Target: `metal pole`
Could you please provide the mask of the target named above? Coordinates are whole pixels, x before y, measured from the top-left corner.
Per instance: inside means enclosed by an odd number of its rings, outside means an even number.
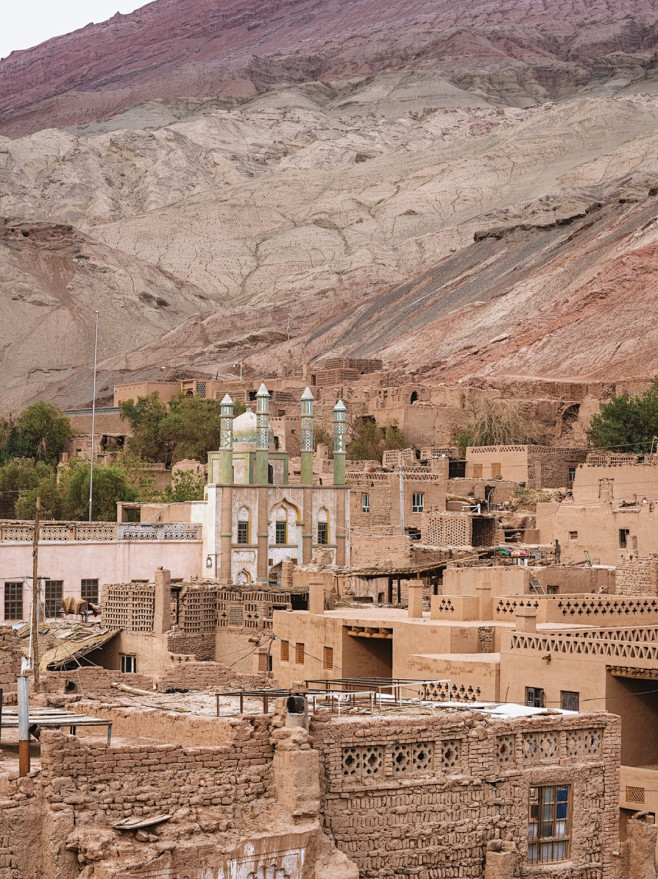
[[[95,311],[95,326],[94,359],[93,384],[92,409],[91,440],[90,480],[89,489],[89,505],[88,522],[92,521],[93,478],[94,458],[94,442],[95,420],[96,396],[97,360],[98,326],[99,311]]]
[[[30,769],[29,721],[29,682],[27,676],[21,675],[18,679],[18,705],[19,737],[19,776],[24,777],[29,773]]]
[[[38,568],[38,551],[40,516],[40,512],[41,506],[40,497],[37,497],[36,504],[33,540],[33,572],[31,626],[32,626],[31,651],[31,656],[33,671],[35,692],[40,692],[40,672],[39,665],[40,661],[39,650],[39,591]]]

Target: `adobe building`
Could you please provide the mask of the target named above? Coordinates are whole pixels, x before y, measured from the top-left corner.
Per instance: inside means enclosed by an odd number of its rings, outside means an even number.
[[[585,558],[585,553],[604,564],[616,564],[629,552],[642,557],[658,551],[658,456],[608,455],[594,452],[576,470],[572,496],[560,502],[537,503],[536,518],[541,542],[558,541],[563,558],[578,562]]]
[[[14,742],[8,743],[0,769],[0,867],[2,879],[78,879],[170,879],[232,876],[238,879],[369,879],[405,875],[494,879],[539,876],[549,879],[654,879],[650,871],[656,828],[637,820],[629,822],[627,841],[620,841],[617,809],[619,726],[617,718],[601,712],[584,715],[501,704],[476,710],[455,706],[436,706],[418,715],[418,704],[401,705],[378,716],[358,708],[343,717],[303,698],[277,702],[274,711],[219,717],[119,705],[92,693],[74,709],[114,725],[113,743],[79,725],[75,736],[44,729],[35,746],[34,771],[26,778],[17,778]]]
[[[469,447],[466,450],[466,462],[465,477],[473,479],[498,479],[509,480],[531,489],[570,487],[574,480],[577,466],[587,459],[587,451],[583,449],[559,448],[536,445],[499,445],[495,446]]]

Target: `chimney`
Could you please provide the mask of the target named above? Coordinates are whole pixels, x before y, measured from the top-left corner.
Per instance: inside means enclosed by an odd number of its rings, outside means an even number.
[[[154,634],[162,634],[170,630],[171,626],[171,578],[170,571],[159,566],[155,573],[154,619],[153,628]]]
[[[409,618],[423,618],[423,582],[420,580],[408,581],[408,614]]]
[[[309,613],[314,614],[324,614],[325,608],[325,590],[323,578],[316,577],[309,580],[308,607]]]
[[[516,631],[526,633],[536,633],[537,629],[537,610],[533,607],[516,607]]]

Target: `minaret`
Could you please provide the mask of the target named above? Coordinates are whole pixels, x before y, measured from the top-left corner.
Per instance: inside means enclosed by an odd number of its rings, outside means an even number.
[[[257,418],[257,441],[255,461],[255,478],[254,480],[256,484],[268,484],[268,478],[269,428],[269,405],[270,395],[263,382],[259,388],[256,396],[257,406],[256,410]]]
[[[313,462],[314,440],[314,412],[313,414],[314,398],[312,393],[307,386],[301,398],[301,483],[304,485],[312,485],[313,481]]]
[[[345,465],[346,443],[346,408],[342,400],[339,400],[333,409],[334,419],[334,485],[345,485]]]
[[[220,404],[220,482],[225,485],[233,483],[233,417],[234,405],[230,396],[226,394]]]

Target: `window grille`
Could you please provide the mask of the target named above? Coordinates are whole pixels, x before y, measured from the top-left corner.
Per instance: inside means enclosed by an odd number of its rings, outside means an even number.
[[[237,544],[249,544],[249,523],[245,521],[239,521],[237,528]]]
[[[93,604],[98,604],[99,596],[99,579],[81,579],[81,589],[80,596],[82,600],[89,602]]]
[[[23,620],[23,582],[5,582],[4,591],[4,614],[5,620]]]
[[[544,688],[526,687],[526,705],[532,707],[544,707]]]
[[[579,692],[573,691],[561,691],[561,708],[565,710],[575,711],[579,711]]]
[[[412,511],[415,513],[419,513],[424,511],[424,493],[413,493],[412,506]]]
[[[56,617],[61,610],[61,601],[63,594],[63,581],[46,580],[45,585],[45,618],[51,618]]]
[[[318,522],[318,530],[317,539],[318,545],[326,545],[329,543],[328,534],[328,522]]]
[[[275,524],[275,544],[281,545],[285,545],[287,542],[287,523],[284,521],[277,521]]]
[[[289,662],[289,642],[286,640],[282,640],[280,647],[280,658],[282,662]]]
[[[323,668],[327,670],[333,669],[333,648],[325,646],[324,648],[323,661]]]
[[[370,498],[368,493],[362,493],[361,503],[362,505],[362,513],[370,513]]]
[[[295,653],[296,657],[296,664],[304,664],[305,654],[305,647],[304,643],[296,643]]]

